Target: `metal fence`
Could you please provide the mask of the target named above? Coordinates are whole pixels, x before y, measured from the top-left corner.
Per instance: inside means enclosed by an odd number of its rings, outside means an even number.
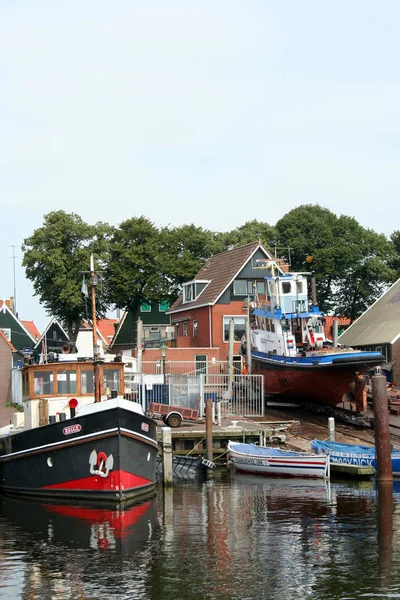
[[[217,361],[213,362],[208,359],[204,361],[172,361],[164,360],[148,361],[142,361],[142,373],[152,375],[162,375],[164,370],[166,375],[188,375],[192,376],[202,374],[208,374],[212,375],[223,374],[228,374],[228,365],[226,361]],[[234,361],[233,366],[234,372],[240,374],[241,372],[242,365],[241,361]]]
[[[259,375],[236,375],[208,374],[173,374],[159,375],[139,374],[125,375],[125,385],[124,394],[126,398],[139,402],[144,410],[148,410],[150,402],[175,405],[198,410],[201,417],[205,415],[205,401],[210,398],[215,404],[219,402],[223,416],[264,416],[264,394],[263,377]]]

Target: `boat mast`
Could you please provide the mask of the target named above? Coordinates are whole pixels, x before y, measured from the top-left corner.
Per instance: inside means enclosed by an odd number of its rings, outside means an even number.
[[[90,257],[90,279],[91,291],[92,313],[93,335],[93,354],[94,376],[94,391],[95,403],[100,402],[101,400],[100,366],[97,338],[96,298],[95,289],[98,283],[98,277],[94,270],[94,263],[93,254]]]

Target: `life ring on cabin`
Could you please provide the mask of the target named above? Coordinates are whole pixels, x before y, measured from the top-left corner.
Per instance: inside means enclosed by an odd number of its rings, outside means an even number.
[[[62,352],[63,354],[67,354],[71,352],[71,346],[68,344],[64,344],[62,347]]]

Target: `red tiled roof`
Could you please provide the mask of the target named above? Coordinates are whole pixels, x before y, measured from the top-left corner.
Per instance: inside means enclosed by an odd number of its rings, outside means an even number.
[[[112,319],[107,318],[99,320],[96,324],[97,330],[107,343],[111,343],[111,341],[114,336],[115,331],[114,324],[119,321],[116,319]],[[92,329],[92,324],[85,321],[81,323],[81,328],[88,329]]]
[[[100,333],[104,338],[106,340],[110,343],[114,335],[115,331],[114,324],[118,322],[118,320],[116,319],[110,319],[106,318],[101,320],[97,322],[97,328]]]
[[[33,321],[27,321],[21,320],[21,322],[29,332],[36,340],[39,339],[41,334],[36,326]]]
[[[0,331],[0,338],[4,339],[8,345],[11,349],[12,352],[16,352],[16,349],[14,347],[1,330]]]

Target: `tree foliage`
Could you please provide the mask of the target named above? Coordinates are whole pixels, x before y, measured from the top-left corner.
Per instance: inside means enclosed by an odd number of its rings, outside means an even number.
[[[277,237],[277,233],[276,228],[266,223],[253,220],[245,223],[241,226],[229,232],[218,233],[216,236],[216,242],[220,252],[231,248],[240,246],[259,241],[272,251],[275,249]]]
[[[102,223],[88,225],[76,214],[69,214],[61,210],[52,212],[44,216],[44,224],[29,237],[25,239],[22,248],[24,255],[22,264],[25,268],[27,278],[32,281],[35,292],[41,303],[49,314],[59,319],[67,328],[70,339],[75,340],[82,320],[90,318],[92,313],[90,295],[87,300],[81,291],[83,272],[89,270],[91,252],[98,260],[97,264],[106,262],[107,242],[111,229],[109,225]],[[101,286],[99,286],[96,302],[97,316],[103,317],[107,308]]]
[[[114,228],[104,222],[89,226],[78,215],[57,211],[45,215],[44,224],[25,240],[23,264],[28,278],[33,282],[35,293],[47,311],[65,323],[71,339],[78,330],[81,320],[91,317],[90,297],[87,301],[81,293],[82,272],[89,269],[89,256],[93,252],[102,283],[97,289],[97,317],[104,316],[110,306],[131,311],[137,316],[140,304],[159,302],[165,299],[174,300],[181,291],[183,283],[192,279],[208,258],[227,249],[258,241],[289,262],[293,271],[307,271],[316,277],[318,303],[324,312],[356,318],[400,275],[400,231],[395,231],[389,241],[385,236],[364,228],[352,217],[337,216],[328,209],[315,205],[302,205],[290,211],[273,226],[256,220],[249,221],[234,230],[226,232],[214,232],[192,224],[175,227],[158,228],[145,216],[129,218]]]
[[[317,294],[320,307],[323,311],[349,317],[353,320],[381,295],[387,285],[393,281],[396,275],[392,267],[394,255],[393,245],[385,236],[364,228],[352,217],[336,215],[327,209],[316,205],[304,205],[294,209],[285,215],[276,225],[281,245],[290,247],[285,257],[291,259],[291,270],[310,272],[316,278]]]

